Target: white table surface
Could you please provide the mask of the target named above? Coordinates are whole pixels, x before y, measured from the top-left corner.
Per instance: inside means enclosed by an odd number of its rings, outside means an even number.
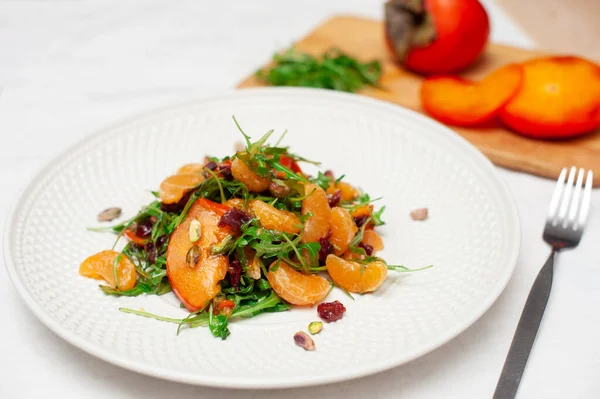
[[[2,184],[0,219],[6,220],[9,206],[39,168],[64,148],[117,119],[157,107],[226,91],[280,48],[288,45],[326,17],[340,12],[380,17],[382,1],[365,0],[257,1],[151,1],[139,2],[114,0],[101,2],[57,1],[0,1],[0,180]],[[188,386],[150,378],[107,364],[71,346],[52,333],[30,313],[11,284],[4,268],[0,267],[0,398],[219,398],[491,398],[529,288],[550,251],[541,238],[546,208],[554,182],[504,170],[500,172],[514,193],[522,219],[522,250],[514,276],[500,298],[479,321],[445,346],[406,365],[362,379],[314,388],[273,391],[237,391]],[[589,227],[578,249],[560,255],[551,299],[520,389],[520,398],[600,398],[600,253],[597,242],[600,236],[600,193],[595,190]],[[495,41],[529,47],[536,45],[490,0],[486,3],[492,19],[492,37]]]

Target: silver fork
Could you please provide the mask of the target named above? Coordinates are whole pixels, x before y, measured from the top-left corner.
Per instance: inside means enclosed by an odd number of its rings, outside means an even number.
[[[551,254],[539,273],[530,291],[507,356],[493,398],[498,399],[511,399],[515,396],[532,347],[549,298],[553,277],[554,260],[558,252],[563,249],[576,247],[579,243],[582,236],[590,205],[593,177],[593,172],[589,170],[585,179],[585,187],[583,183],[586,173],[583,169],[571,168],[567,178],[567,167],[562,170],[551,200],[543,236],[544,240],[552,247]]]

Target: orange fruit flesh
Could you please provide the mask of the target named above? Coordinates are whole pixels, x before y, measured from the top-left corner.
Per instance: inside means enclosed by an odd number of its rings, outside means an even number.
[[[283,299],[292,304],[302,306],[311,306],[323,300],[329,292],[331,287],[329,282],[325,279],[317,275],[307,275],[295,270],[284,262],[280,262],[279,266],[274,272],[272,270],[277,262],[274,262],[270,267],[267,276],[268,281],[275,292]]]
[[[204,169],[204,165],[203,164],[195,163],[189,163],[191,164],[186,164],[179,168],[176,174],[178,175],[185,174],[202,174],[202,173]]]
[[[375,261],[366,265],[362,265],[353,261],[340,258],[334,255],[328,255],[326,262],[327,269],[333,281],[348,291],[355,293],[364,293],[374,291],[382,285],[387,276],[387,267],[382,261]]]
[[[238,158],[233,160],[231,167],[231,171],[234,178],[245,185],[251,191],[256,192],[260,192],[265,191],[268,187],[270,179],[267,177],[262,177],[258,175],[249,168],[243,161]]]
[[[523,68],[516,64],[509,64],[493,72],[479,82],[473,82],[462,79],[456,76],[441,76],[428,78],[423,81],[421,88],[421,97],[422,105],[426,112],[435,118],[445,123],[460,126],[470,126],[480,124],[489,120],[499,112],[503,106],[509,102],[517,93],[521,86],[523,78]]]
[[[584,133],[600,126],[600,66],[581,58],[575,57],[548,57],[532,60],[524,63],[524,81],[521,89],[502,111],[501,117],[504,122],[516,131],[540,138],[556,138]]]
[[[191,207],[186,218],[171,236],[167,252],[167,274],[174,293],[190,312],[200,310],[207,302],[215,297],[220,291],[219,282],[224,279],[228,270],[228,261],[225,255],[214,255],[210,252],[212,246],[221,242],[227,235],[227,231],[218,227],[218,223],[223,212],[227,208],[222,205],[214,203],[205,199],[200,199]],[[201,235],[199,240],[194,243],[190,241],[189,229],[191,222],[194,218],[201,224]],[[193,245],[198,245],[200,254],[197,264],[192,267],[186,262],[187,254]]]
[[[321,238],[325,237],[329,232],[331,225],[331,209],[325,191],[315,184],[305,184],[305,195],[310,195],[302,201],[302,214],[305,215],[311,212],[311,216],[306,220],[304,233],[302,237],[302,242],[316,242]]]
[[[362,244],[363,243],[372,246],[374,250],[374,253],[381,251],[385,248],[384,247],[383,241],[380,235],[376,232],[372,230],[365,230],[363,234]]]
[[[255,200],[251,202],[250,207],[262,226],[267,229],[271,230],[275,230],[288,233],[295,234],[299,232],[301,223],[297,216],[291,212],[280,210],[260,200]]]
[[[179,201],[187,191],[197,186],[204,181],[204,177],[200,174],[176,174],[168,177],[162,181],[159,191],[159,197],[163,203],[168,204],[175,203]]]
[[[331,233],[329,240],[334,247],[334,252],[337,256],[343,254],[348,248],[349,244],[356,234],[358,229],[351,215],[346,209],[339,207],[334,207],[331,212]]]
[[[111,250],[105,250],[86,258],[81,264],[79,270],[80,275],[91,278],[101,280],[105,280],[110,287],[117,288],[121,291],[125,291],[134,287],[136,282],[136,271],[135,266],[131,260],[126,256],[122,254],[117,266],[118,288],[115,281],[114,272],[114,262],[119,254],[118,252]]]

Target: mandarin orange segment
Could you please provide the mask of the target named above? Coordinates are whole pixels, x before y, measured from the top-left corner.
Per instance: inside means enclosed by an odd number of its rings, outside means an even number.
[[[190,209],[186,218],[175,230],[170,239],[167,251],[167,260],[166,264],[167,274],[174,293],[190,312],[199,310],[220,292],[219,282],[224,279],[228,270],[228,261],[225,255],[213,255],[211,251],[212,246],[222,242],[227,235],[227,231],[218,227],[219,219],[229,207],[204,199],[198,199]],[[192,243],[190,236],[190,225],[193,219],[200,223],[200,238]],[[195,256],[190,256],[190,251],[194,251]]]
[[[423,82],[421,88],[421,100],[424,110],[430,115],[442,122],[458,126],[473,126],[487,121],[499,113],[502,107],[510,101],[517,93],[521,87],[523,79],[523,68],[516,64],[510,64],[496,70],[479,82],[473,82],[454,76],[441,76],[426,78]]]
[[[204,165],[203,164],[195,163],[189,163],[191,164],[186,164],[179,168],[176,174],[202,174],[202,173],[204,169]]]
[[[121,291],[132,289],[135,285],[137,276],[135,266],[131,260],[126,255],[122,255],[117,265],[117,270],[118,286],[115,281],[114,270],[114,263],[119,253],[113,250],[105,250],[86,258],[81,264],[79,270],[80,275],[91,278],[101,280],[105,280],[110,287],[119,289]]]
[[[523,63],[524,73],[524,81],[522,87],[514,98],[506,105],[501,114],[502,121],[517,132],[536,138],[560,138],[576,136],[590,131],[600,127],[600,66],[582,58],[565,56],[540,58]]]
[[[299,232],[301,224],[299,218],[294,214],[292,212],[280,210],[260,200],[253,200],[251,203],[250,208],[263,227],[269,230],[275,230],[287,233],[295,234]]]
[[[351,215],[346,209],[339,207],[334,207],[331,212],[331,233],[329,240],[334,247],[334,252],[337,256],[343,254],[348,248],[349,244],[356,234],[358,229]]]
[[[176,174],[168,177],[162,181],[159,191],[159,197],[163,203],[170,204],[178,202],[188,190],[192,189],[200,184],[204,181],[204,177],[200,174]]]
[[[324,278],[317,275],[307,275],[297,271],[282,261],[274,272],[273,269],[277,262],[273,262],[270,267],[267,276],[268,281],[275,292],[283,299],[292,304],[302,306],[311,306],[323,300],[329,292],[331,287],[330,283]]]
[[[256,192],[260,192],[265,191],[268,187],[270,179],[267,177],[262,177],[257,174],[250,169],[241,159],[237,158],[233,160],[231,167],[231,171],[234,178],[245,185],[251,191]]]
[[[380,261],[375,261],[365,265],[349,260],[343,259],[334,255],[328,255],[326,262],[326,268],[334,282],[350,292],[357,293],[364,293],[374,291],[382,285],[386,278],[388,269],[384,262]]]
[[[348,183],[341,181],[343,182],[338,182],[336,186],[341,192],[342,199],[346,201],[350,201],[356,199],[359,195],[359,194],[358,190]]]
[[[362,244],[363,243],[369,245],[373,247],[374,253],[381,251],[384,249],[384,245],[383,241],[381,237],[378,233],[373,230],[365,230],[363,234]]]
[[[331,209],[325,191],[315,184],[305,184],[305,195],[309,195],[302,201],[302,214],[305,215],[309,213],[312,215],[306,220],[304,232],[302,238],[302,242],[316,242],[321,238],[326,237],[329,233],[331,226]]]

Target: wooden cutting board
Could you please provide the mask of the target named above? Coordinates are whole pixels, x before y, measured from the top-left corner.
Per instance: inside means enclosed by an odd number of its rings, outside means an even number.
[[[510,132],[496,122],[485,128],[452,128],[478,148],[495,164],[507,168],[550,178],[557,178],[563,167],[572,165],[592,169],[594,173],[594,186],[600,186],[600,130],[581,138],[565,141],[541,141],[529,139]],[[328,20],[294,45],[298,50],[318,56],[334,46],[364,61],[378,59],[382,61],[383,71],[381,83],[385,90],[372,88],[364,89],[360,94],[395,103],[422,113],[419,96],[419,90],[422,77],[406,71],[394,64],[387,53],[384,42],[382,22],[350,16],[337,16]],[[490,44],[479,61],[462,75],[468,78],[479,79],[498,67],[511,62],[520,62],[541,55],[542,53],[502,45]],[[238,85],[238,88],[264,86],[252,74]]]

